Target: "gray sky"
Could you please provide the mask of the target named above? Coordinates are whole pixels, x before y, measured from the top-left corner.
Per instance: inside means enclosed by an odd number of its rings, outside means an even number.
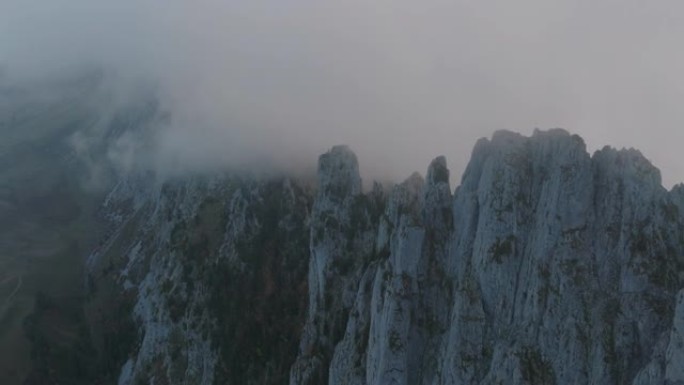
[[[460,177],[476,139],[503,127],[528,134],[535,128],[563,127],[584,137],[592,151],[606,144],[638,148],[662,170],[665,186],[684,180],[682,156],[684,141],[684,50],[680,47],[684,29],[684,3],[680,1],[590,0],[527,0],[523,1],[361,0],[326,1],[314,0],[191,1],[3,0],[0,4],[0,62],[6,77],[17,79],[43,78],[91,65],[105,65],[127,80],[150,79],[158,80],[165,105],[173,112],[172,124],[159,139],[160,159],[198,165],[247,161],[259,155],[279,164],[313,164],[318,154],[339,143],[349,144],[357,153],[365,176],[402,179],[415,170],[424,172],[433,156],[446,154],[453,176]]]

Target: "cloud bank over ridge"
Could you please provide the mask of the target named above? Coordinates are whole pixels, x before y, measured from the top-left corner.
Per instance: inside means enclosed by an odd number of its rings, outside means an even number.
[[[572,1],[548,2],[539,0],[482,2],[429,0],[425,2],[352,0],[342,2],[294,1],[131,1],[106,2],[78,0],[35,1],[7,0],[0,5],[0,66],[3,78],[21,82],[54,77],[92,67],[104,67],[124,84],[138,84],[143,80],[154,84],[164,109],[171,112],[169,123],[158,136],[159,159],[191,167],[247,163],[257,159],[281,165],[315,164],[315,157],[337,143],[347,143],[358,153],[362,169],[368,177],[401,179],[414,170],[423,172],[434,155],[445,154],[455,177],[463,170],[475,140],[499,128],[529,133],[535,128],[563,127],[584,137],[592,150],[606,145],[636,147],[662,169],[666,186],[684,179],[684,163],[678,158],[684,138],[684,111],[679,105],[684,95],[684,51],[678,49],[678,38],[684,34],[684,4],[677,2]]]

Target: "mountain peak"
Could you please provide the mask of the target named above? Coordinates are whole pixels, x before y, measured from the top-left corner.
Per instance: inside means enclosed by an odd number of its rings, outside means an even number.
[[[319,157],[318,168],[318,178],[320,191],[324,193],[330,193],[335,196],[342,199],[351,195],[358,195],[361,191],[361,179],[360,177],[357,158],[354,152],[345,145],[338,145]]]
[[[446,158],[443,156],[438,156],[431,162],[428,168],[427,177],[427,183],[431,185],[441,183],[449,183],[449,171],[447,167]]]
[[[632,148],[619,150],[609,146],[605,146],[600,150],[596,151],[591,159],[597,166],[601,170],[607,174],[619,175],[627,180],[631,180],[641,184],[646,184],[654,186],[658,188],[662,188],[662,179],[660,170],[651,163],[639,150]]]

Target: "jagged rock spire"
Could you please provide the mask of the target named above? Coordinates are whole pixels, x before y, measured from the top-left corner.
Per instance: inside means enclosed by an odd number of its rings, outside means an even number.
[[[361,179],[359,173],[358,163],[356,155],[346,146],[335,146],[328,152],[319,157],[318,166],[318,172],[319,196],[324,197],[330,200],[339,201],[347,197],[357,195],[361,192]]]

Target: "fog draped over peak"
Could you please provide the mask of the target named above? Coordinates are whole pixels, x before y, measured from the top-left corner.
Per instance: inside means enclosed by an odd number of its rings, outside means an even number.
[[[277,1],[170,1],[4,0],[0,5],[0,65],[3,81],[24,82],[49,79],[93,67],[102,67],[126,84],[154,83],[162,105],[171,115],[157,137],[158,162],[199,168],[256,161],[294,167],[315,163],[316,156],[336,144],[346,143],[358,154],[362,171],[367,177],[400,180],[415,170],[424,172],[433,157],[444,154],[455,177],[462,173],[476,139],[503,128],[529,133],[535,128],[563,127],[584,137],[591,151],[607,144],[617,147],[637,147],[662,170],[666,186],[684,179],[684,165],[679,156],[684,138],[684,75],[684,54],[678,41],[684,34],[684,4],[676,1],[526,1],[358,0],[327,2],[309,0]]]

